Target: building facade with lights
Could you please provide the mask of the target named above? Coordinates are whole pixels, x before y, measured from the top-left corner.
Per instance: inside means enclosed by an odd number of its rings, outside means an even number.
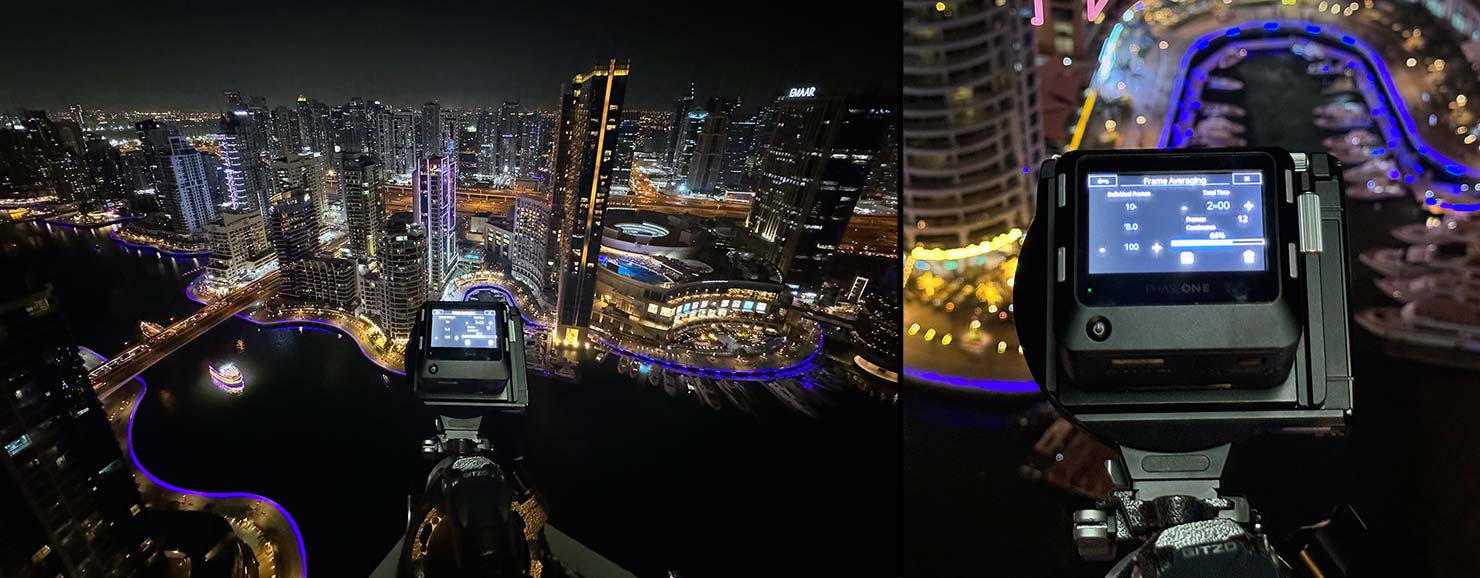
[[[550,206],[541,199],[524,196],[518,196],[512,210],[512,240],[509,248],[510,274],[518,282],[524,284],[533,294],[544,294],[548,288],[547,283],[550,266],[547,257],[547,246],[550,241]]]
[[[228,288],[252,281],[268,270],[275,262],[275,255],[266,235],[266,227],[261,213],[254,209],[244,208],[229,208],[223,210],[219,218],[206,227],[211,256],[207,266],[210,282],[217,287]]]
[[[259,141],[260,132],[256,126],[256,120],[244,109],[226,111],[219,121],[222,170],[224,174],[225,203],[230,207],[250,209],[265,212],[268,202],[269,181],[266,169],[263,165],[263,154],[267,143]]]
[[[629,67],[614,60],[575,77],[562,91],[559,125],[566,134],[561,135],[555,151],[553,201],[557,206],[558,228],[555,235],[559,273],[557,284],[557,321],[560,338],[576,342],[584,329],[590,326],[602,230],[611,183],[618,129],[622,113]]]
[[[419,160],[413,179],[415,188],[414,207],[415,218],[425,231],[427,250],[426,268],[427,272],[427,296],[438,299],[457,259],[456,242],[456,183],[458,168],[456,159],[451,156],[435,154]]]
[[[380,239],[378,286],[374,293],[383,300],[379,305],[381,327],[394,339],[403,339],[409,337],[419,308],[427,299],[427,237],[424,226],[410,213],[402,212],[394,215],[389,219],[385,233]]]
[[[279,201],[291,191],[300,191],[308,195],[315,209],[322,219],[328,211],[328,199],[323,188],[323,169],[318,160],[311,156],[301,155],[297,152],[290,152],[285,155],[274,158],[271,164],[273,179],[268,204]]]
[[[178,234],[196,237],[204,233],[207,225],[216,218],[216,207],[211,201],[209,184],[206,175],[205,166],[199,151],[189,145],[184,137],[173,135],[168,137],[168,151],[157,191],[161,204],[169,218],[171,229]],[[250,210],[257,211],[254,205]]]
[[[298,297],[316,305],[333,308],[349,313],[357,312],[361,303],[361,298],[357,276],[356,264],[350,260],[324,257],[315,257],[304,260],[297,265]]]
[[[940,3],[911,0],[904,3],[903,57],[904,247],[957,248],[985,240],[1014,227],[1025,227],[1032,218],[1034,172],[1044,156],[1034,55],[1034,31],[1013,2],[1001,6],[993,0],[966,0]]]
[[[381,165],[371,154],[344,155],[339,165],[340,171],[338,177],[341,199],[345,212],[350,255],[356,260],[367,263],[374,261],[379,244],[378,240],[385,229],[386,217],[381,187],[382,183]]]

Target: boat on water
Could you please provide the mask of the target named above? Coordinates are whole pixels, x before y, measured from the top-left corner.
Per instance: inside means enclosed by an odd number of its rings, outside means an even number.
[[[1208,131],[1220,131],[1236,135],[1245,133],[1247,129],[1242,125],[1234,122],[1225,117],[1217,116],[1212,116],[1199,121],[1196,126],[1196,131],[1200,133]]]
[[[1207,117],[1215,117],[1242,118],[1246,116],[1246,110],[1237,105],[1229,103],[1224,103],[1212,102],[1203,104],[1199,111],[1203,115]]]
[[[1369,114],[1355,114],[1348,113],[1330,116],[1319,116],[1313,121],[1316,126],[1325,130],[1344,131],[1355,129],[1366,129],[1372,127],[1372,120]]]
[[[1438,270],[1480,267],[1480,256],[1466,244],[1450,243],[1446,244],[1433,244],[1395,248],[1381,248],[1364,251],[1358,256],[1361,262],[1384,276],[1395,277],[1414,277]]]
[[[1230,92],[1242,90],[1245,86],[1243,82],[1235,78],[1224,76],[1210,76],[1207,81],[1206,88],[1210,90]]]
[[[815,410],[802,400],[799,394],[776,380],[765,380],[761,382],[766,389],[774,396],[784,404],[801,413],[814,418],[818,416]]]
[[[1480,222],[1432,218],[1426,222],[1409,224],[1392,229],[1391,234],[1398,240],[1412,245],[1442,243],[1464,243],[1480,239]]]
[[[208,369],[212,383],[219,389],[231,394],[240,394],[244,387],[244,376],[240,369],[231,362],[218,365],[209,365]]]
[[[684,376],[688,386],[697,396],[702,404],[716,411],[720,410],[722,406],[719,394],[713,390],[706,380],[698,379],[694,379],[693,376]]]
[[[1344,192],[1347,198],[1360,201],[1374,201],[1405,197],[1409,194],[1405,187],[1395,182],[1380,183],[1370,180],[1366,183],[1354,183],[1347,186]]]
[[[1475,306],[1480,306],[1480,269],[1456,269],[1425,274],[1417,277],[1390,277],[1377,279],[1373,281],[1383,293],[1397,301],[1404,303],[1436,296],[1446,297]]]
[[[1354,316],[1357,324],[1376,335],[1395,343],[1413,346],[1394,350],[1396,354],[1430,363],[1480,371],[1480,307],[1443,297],[1432,297],[1408,303],[1400,307],[1383,307],[1360,311]]]
[[[1323,89],[1323,95],[1330,96],[1353,93],[1357,93],[1358,89],[1353,80],[1349,77],[1343,76],[1332,81],[1330,85]]]
[[[751,383],[727,379],[721,379],[714,382],[717,386],[727,397],[732,403],[742,411],[753,414],[754,410],[751,399],[745,390],[746,384]]]
[[[147,321],[140,321],[139,326],[141,334],[145,337],[149,337],[159,333],[164,328],[159,324]]]
[[[1306,71],[1307,75],[1318,77],[1325,77],[1344,76],[1346,68],[1344,64],[1340,60],[1334,59],[1328,60],[1321,60],[1310,62],[1307,66]]]

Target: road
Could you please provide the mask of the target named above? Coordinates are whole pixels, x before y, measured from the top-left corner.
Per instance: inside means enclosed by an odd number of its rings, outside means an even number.
[[[253,282],[248,284],[207,305],[191,315],[174,323],[155,334],[146,338],[90,372],[90,376],[95,388],[103,398],[162,359],[212,328],[275,291],[279,283],[280,274],[276,270]]]

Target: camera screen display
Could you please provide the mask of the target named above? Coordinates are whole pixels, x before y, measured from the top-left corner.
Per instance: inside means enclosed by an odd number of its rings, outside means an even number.
[[[499,329],[501,322],[498,311],[490,309],[434,309],[432,313],[430,348],[448,348],[499,349]]]
[[[1267,270],[1263,173],[1255,169],[1205,172],[1088,173],[1086,187],[1088,194],[1088,274],[1139,274],[1209,272],[1257,272]]]

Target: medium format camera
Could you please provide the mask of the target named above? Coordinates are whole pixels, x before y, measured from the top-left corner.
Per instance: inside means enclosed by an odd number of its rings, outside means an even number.
[[[1169,452],[1204,449],[1267,431],[1336,432],[1343,429],[1351,408],[1351,377],[1348,341],[1346,237],[1339,161],[1326,154],[1291,153],[1275,148],[1167,151],[1077,151],[1044,162],[1039,176],[1037,215],[1024,243],[1017,282],[1018,329],[1029,364],[1042,390],[1061,411],[1101,437],[1136,449]]]
[[[476,407],[524,410],[528,405],[528,387],[525,374],[522,319],[517,308],[505,302],[427,302],[420,310],[408,344],[406,366],[415,395],[428,405]]]

